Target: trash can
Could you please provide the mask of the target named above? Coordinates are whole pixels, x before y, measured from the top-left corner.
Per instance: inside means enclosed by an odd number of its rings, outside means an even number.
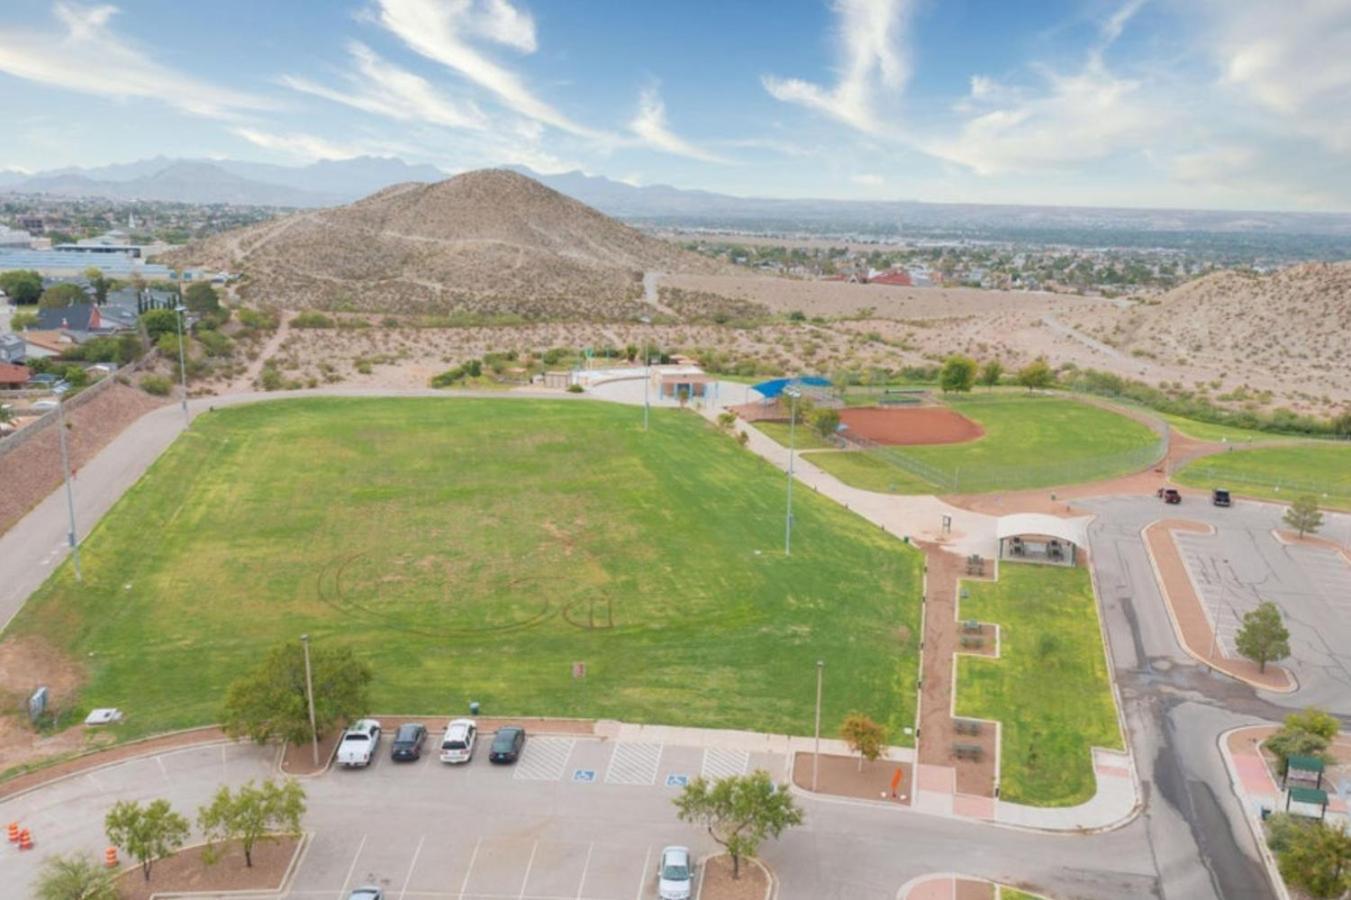
[[[471,715],[477,716],[480,711],[480,706],[479,702],[475,701],[471,701],[469,704],[469,710]]]

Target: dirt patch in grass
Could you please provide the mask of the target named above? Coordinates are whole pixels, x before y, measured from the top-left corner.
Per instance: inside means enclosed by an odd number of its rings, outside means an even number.
[[[948,444],[975,440],[984,434],[983,429],[972,420],[946,407],[891,408],[881,407],[855,407],[840,410],[840,422],[848,428],[847,434],[853,434],[878,444],[893,445]]]
[[[893,802],[909,806],[913,795],[913,769],[910,763],[884,759],[864,761],[860,769],[858,757],[825,754],[820,756],[817,789],[819,793],[863,799]],[[800,788],[812,790],[813,754],[809,752],[800,752],[795,755],[793,771],[793,783]],[[894,798],[892,795],[891,784],[898,767],[903,773]]]
[[[253,866],[247,867],[237,841],[216,846],[221,857],[213,864],[207,865],[203,858],[206,846],[187,848],[171,857],[155,862],[148,883],[143,877],[138,866],[128,869],[118,880],[119,896],[125,900],[148,900],[156,892],[276,891],[280,888],[292,859],[300,845],[301,838],[286,836],[274,841],[263,841],[256,844],[252,852]]]
[[[769,890],[770,881],[767,869],[756,860],[742,859],[739,878],[733,878],[733,864],[730,856],[721,855],[712,858],[704,863],[701,886],[698,896],[706,900],[764,900]]]
[[[86,678],[83,667],[67,654],[38,635],[25,635],[11,638],[0,644],[0,694],[24,700],[40,685],[49,688],[49,705],[58,706],[73,697]]]

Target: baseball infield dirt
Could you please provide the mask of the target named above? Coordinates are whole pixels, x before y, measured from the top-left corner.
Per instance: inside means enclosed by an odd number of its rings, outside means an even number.
[[[982,436],[984,432],[975,422],[945,407],[912,407],[908,408],[857,407],[840,410],[840,420],[847,428],[846,435],[853,434],[872,442],[888,445],[914,445],[958,443],[973,440]]]

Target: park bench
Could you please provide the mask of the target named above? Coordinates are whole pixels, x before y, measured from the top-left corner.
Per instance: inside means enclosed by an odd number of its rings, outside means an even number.
[[[984,576],[984,561],[982,556],[978,554],[973,554],[967,557],[967,575]]]
[[[983,648],[984,644],[984,637],[976,635],[963,635],[960,640],[961,647],[968,649],[976,649]]]
[[[956,758],[966,760],[979,761],[983,756],[983,749],[980,744],[957,742],[952,745],[952,753]]]
[[[963,621],[962,626],[963,632],[967,634],[980,634],[982,630],[981,623],[977,620],[972,619]]]
[[[982,730],[982,723],[976,721],[960,719],[954,719],[954,725],[955,731],[961,735],[975,736],[980,734]]]

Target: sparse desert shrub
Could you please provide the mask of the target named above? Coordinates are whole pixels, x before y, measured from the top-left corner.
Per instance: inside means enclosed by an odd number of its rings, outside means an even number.
[[[583,393],[584,389],[581,384],[575,384],[568,385],[567,392],[572,393]]]
[[[292,318],[290,323],[292,327],[308,329],[324,329],[333,328],[335,324],[333,319],[321,313],[312,311],[306,311],[298,314]]]
[[[142,390],[149,394],[156,396],[166,396],[170,393],[172,386],[172,382],[166,377],[162,375],[152,374],[147,374],[141,378],[139,383]]]

